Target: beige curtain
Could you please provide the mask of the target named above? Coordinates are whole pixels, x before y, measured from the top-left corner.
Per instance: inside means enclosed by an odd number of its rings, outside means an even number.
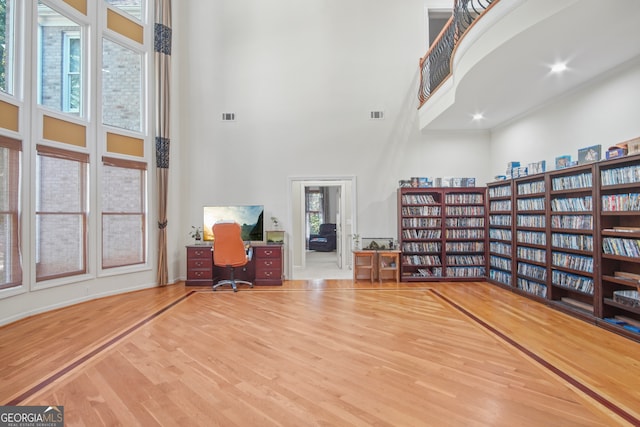
[[[155,0],[154,40],[155,62],[156,109],[155,114],[156,130],[155,134],[158,193],[158,229],[159,233],[158,248],[157,282],[161,287],[168,284],[167,245],[166,227],[168,223],[167,216],[168,181],[170,149],[170,82],[171,60],[171,0]]]

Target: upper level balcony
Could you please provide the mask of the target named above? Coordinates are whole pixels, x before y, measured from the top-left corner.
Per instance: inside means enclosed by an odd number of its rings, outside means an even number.
[[[421,79],[419,91],[420,103],[419,116],[421,130],[490,130],[538,108],[565,94],[598,78],[606,78],[607,72],[640,55],[640,0],[456,0],[452,18],[439,37],[438,46],[434,43],[420,62]],[[552,67],[557,64],[566,66],[563,72],[553,72]]]

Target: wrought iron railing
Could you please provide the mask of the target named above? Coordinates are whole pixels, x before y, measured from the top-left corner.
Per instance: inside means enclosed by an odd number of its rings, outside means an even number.
[[[421,107],[431,95],[451,74],[451,59],[454,51],[460,41],[476,20],[492,6],[501,0],[456,0],[454,6],[452,15],[439,35],[433,43],[426,54],[420,59],[420,70],[419,107]]]

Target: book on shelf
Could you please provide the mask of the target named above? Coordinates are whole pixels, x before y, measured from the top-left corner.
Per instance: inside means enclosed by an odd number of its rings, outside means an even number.
[[[564,155],[556,157],[555,162],[555,168],[558,169],[569,167],[571,163],[571,155]]]
[[[632,232],[640,232],[640,227],[627,227],[617,226],[613,228],[611,231]]]
[[[601,145],[594,145],[592,146],[586,147],[578,150],[578,164],[582,164],[594,162],[601,160]]]

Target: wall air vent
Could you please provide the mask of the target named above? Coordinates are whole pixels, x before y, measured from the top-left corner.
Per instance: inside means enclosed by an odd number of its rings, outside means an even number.
[[[375,120],[380,120],[384,118],[384,111],[371,111],[370,114],[370,119]]]
[[[235,113],[222,113],[222,121],[235,121]]]

